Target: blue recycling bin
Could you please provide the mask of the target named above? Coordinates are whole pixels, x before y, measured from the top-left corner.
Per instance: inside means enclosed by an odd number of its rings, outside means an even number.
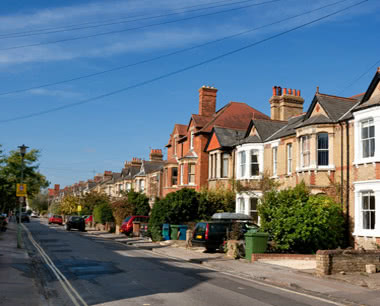
[[[186,225],[179,225],[179,230],[180,234],[179,236],[179,240],[186,240],[186,232],[188,228],[188,226]]]
[[[163,224],[162,229],[162,236],[164,240],[168,240],[172,239],[170,237],[170,225],[168,224]]]

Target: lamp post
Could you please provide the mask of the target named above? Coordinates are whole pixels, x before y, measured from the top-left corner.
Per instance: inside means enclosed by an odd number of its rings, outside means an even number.
[[[22,205],[24,202],[24,197],[20,197],[19,202],[19,221],[18,228],[17,243],[17,247],[20,248],[21,248],[21,223]],[[21,161],[21,178],[20,183],[23,184],[23,180],[24,162],[24,158],[26,153],[26,149],[29,148],[23,144],[24,145],[17,147],[20,149]]]

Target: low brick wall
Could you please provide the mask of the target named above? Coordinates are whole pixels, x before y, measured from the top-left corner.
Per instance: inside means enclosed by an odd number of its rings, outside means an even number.
[[[294,254],[283,254],[265,253],[254,253],[256,254],[252,254],[251,263],[260,259],[279,260],[287,260],[291,259],[296,260],[314,260],[316,259],[316,255],[312,255]]]
[[[365,266],[368,264],[374,264],[377,270],[380,270],[380,250],[357,250],[351,249],[343,250],[340,249],[336,250],[318,250],[316,257],[316,271],[317,275],[328,275],[338,273],[342,271],[351,272],[365,272],[366,270]]]

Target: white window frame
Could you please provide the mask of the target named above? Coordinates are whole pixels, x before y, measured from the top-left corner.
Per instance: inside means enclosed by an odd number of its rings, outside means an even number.
[[[224,178],[228,178],[229,176],[229,160],[230,154],[226,153],[222,153],[221,169],[221,177]],[[226,165],[225,166],[225,162],[224,164],[225,160],[226,161]],[[226,175],[225,176],[225,172],[224,174],[225,170],[226,171]]]
[[[258,206],[260,202],[260,199],[257,197],[250,197],[249,200],[249,214],[252,218],[252,213],[257,213],[257,224],[259,224],[259,223]],[[252,199],[256,199],[257,200],[256,209],[252,209]]]
[[[317,167],[321,168],[325,167],[329,167],[330,163],[330,158],[329,154],[330,144],[329,133],[327,132],[318,132],[316,136],[316,161]],[[321,135],[327,135],[327,149],[320,149],[319,146],[319,136]],[[326,152],[327,150],[327,165],[320,165],[319,162],[319,152]]]
[[[246,213],[246,207],[245,198],[243,197],[239,197],[237,203],[237,210],[238,208],[237,213],[247,214]]]
[[[355,223],[353,236],[376,237],[380,237],[380,184],[380,180],[371,180],[367,181],[355,182],[353,183],[354,187],[355,200],[354,204],[355,206],[355,210],[354,223]],[[368,192],[372,192],[375,197],[375,229],[363,229],[363,212],[362,207],[363,195],[367,194]]]
[[[361,153],[361,158],[365,159],[372,158],[375,156],[375,149],[376,145],[375,134],[376,136],[375,130],[375,126],[373,118],[368,118],[370,119],[362,120],[361,123],[360,133]],[[367,137],[369,138],[364,138],[362,137],[363,129],[366,128],[370,129],[372,126],[374,130],[374,134],[373,137],[369,136]],[[369,149],[368,156],[364,156],[364,142],[368,142],[369,144]],[[371,156],[370,154],[372,147],[370,144],[372,139],[374,143],[373,153]]]
[[[308,168],[310,167],[311,163],[310,141],[311,139],[310,135],[304,135],[300,137],[300,142],[299,140],[300,146],[300,167],[301,169]],[[308,142],[308,149],[304,151],[303,144],[305,141],[306,139]],[[305,161],[305,156],[308,156],[308,163],[306,166]]]
[[[183,181],[184,177],[184,166],[182,163],[180,166],[181,175],[180,173],[180,185],[183,185],[184,183],[184,179]]]
[[[240,177],[245,177],[246,171],[246,150],[245,152],[244,150],[239,152],[239,169]]]
[[[291,175],[292,171],[292,143],[288,143],[286,146],[287,152],[287,174],[290,175]]]
[[[255,149],[252,149],[248,152],[250,152],[250,167],[249,172],[251,177],[256,177],[260,175],[260,155],[259,150]],[[257,174],[253,174],[252,171],[252,166],[253,164],[257,164],[258,169],[258,173]],[[257,162],[253,162],[252,160],[252,156],[255,155],[257,156]]]
[[[272,147],[272,174],[275,178],[278,174],[278,170],[277,172],[278,164],[278,148],[279,147],[276,146]]]
[[[194,148],[194,142],[193,144],[194,138],[194,133],[192,130],[190,137],[190,150],[193,150]]]
[[[195,178],[196,164],[194,163],[189,163],[188,166],[188,184],[191,185],[195,185]],[[194,171],[193,173],[189,170],[191,170],[191,166],[193,166]],[[192,176],[193,178],[193,183],[191,180]]]

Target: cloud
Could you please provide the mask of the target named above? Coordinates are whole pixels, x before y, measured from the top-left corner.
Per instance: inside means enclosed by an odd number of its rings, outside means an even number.
[[[33,95],[44,96],[60,98],[71,99],[76,99],[83,98],[83,96],[81,93],[69,91],[67,90],[53,90],[41,88],[37,89],[33,89],[28,92],[28,93]]]
[[[19,49],[0,51],[0,66],[11,66],[17,64],[70,61],[87,58],[105,58],[115,55],[122,55],[130,53],[147,52],[172,48],[179,48],[211,40],[244,30],[252,27],[261,25],[290,16],[324,5],[335,2],[333,0],[305,1],[285,0],[231,13],[204,18],[195,19],[190,22],[181,22],[163,26],[147,28],[143,31],[134,31],[62,43]],[[189,6],[216,2],[216,0],[201,1],[189,0],[185,3],[174,0],[150,1],[142,0],[118,1],[112,0],[71,6],[37,10],[31,13],[21,13],[14,15],[0,16],[0,34],[33,29],[39,29],[132,16],[166,13],[184,6]],[[0,40],[3,48],[46,41],[50,41],[113,30],[117,30],[135,26],[135,22],[128,24],[82,31],[52,34],[48,36],[37,36]],[[252,33],[250,37],[280,31],[322,15],[356,1],[352,0],[313,14],[304,16],[276,26]],[[330,22],[340,18],[346,19],[358,14],[373,14],[373,8],[380,8],[377,4],[372,6],[372,11],[365,7],[358,7],[323,22]],[[136,24],[148,24],[159,20],[154,20]],[[261,3],[266,0],[256,0]]]

